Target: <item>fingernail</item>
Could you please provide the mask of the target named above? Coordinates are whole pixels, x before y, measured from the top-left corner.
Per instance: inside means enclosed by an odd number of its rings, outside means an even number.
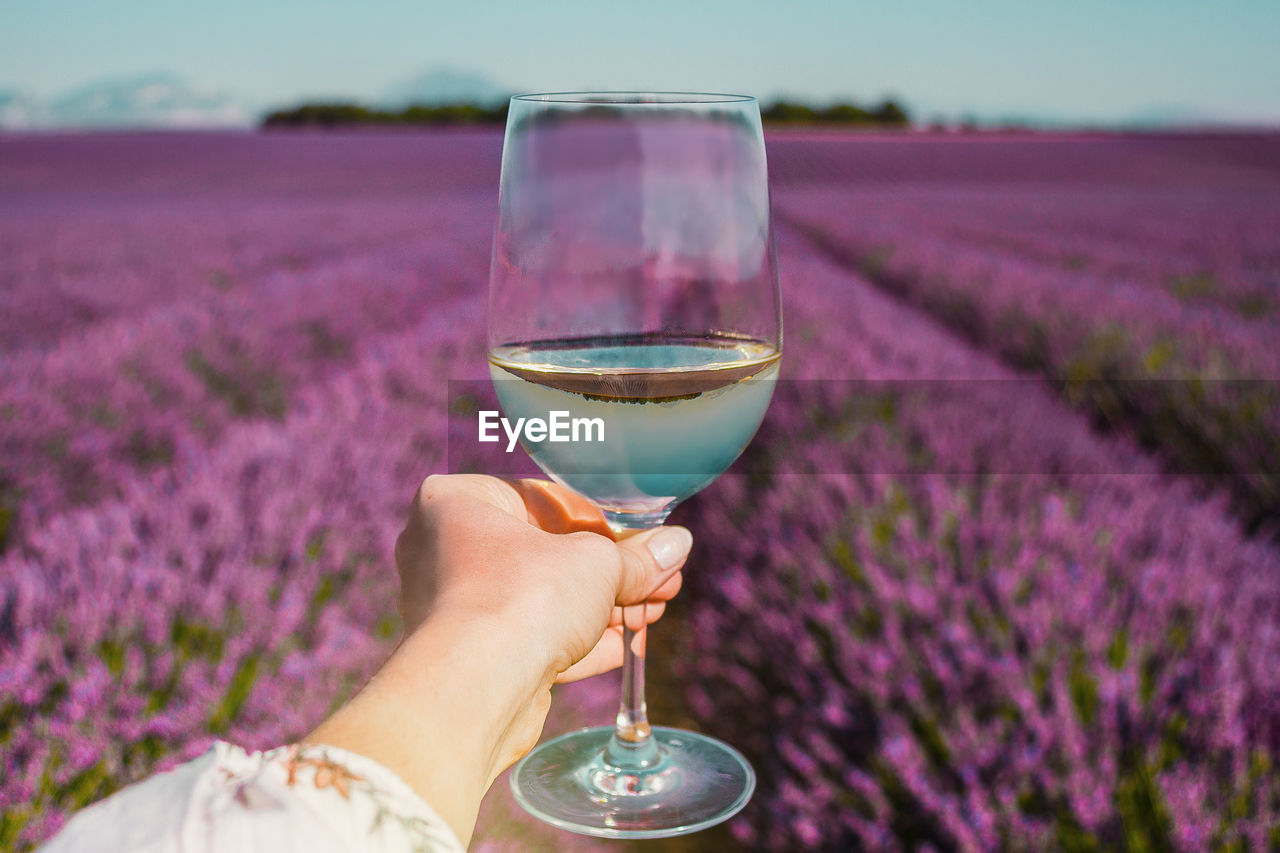
[[[687,555],[692,545],[692,534],[688,529],[678,526],[662,527],[649,538],[646,544],[656,562],[664,569],[669,569],[678,565]]]

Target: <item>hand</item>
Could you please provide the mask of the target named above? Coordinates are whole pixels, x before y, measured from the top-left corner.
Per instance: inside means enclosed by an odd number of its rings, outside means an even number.
[[[626,611],[630,628],[656,620],[678,588],[692,536],[682,527],[663,527],[614,542],[600,513],[583,499],[553,484],[532,480],[507,482],[482,475],[430,476],[419,489],[395,549],[402,586],[400,606],[406,632],[399,647],[365,688],[306,739],[366,754],[396,772],[449,822],[465,846],[469,839],[481,799],[496,776],[535,745],[549,709],[551,685],[618,667],[622,658],[622,605],[647,604]]]
[[[396,544],[396,560],[401,579],[400,609],[408,635],[435,611],[469,613],[480,619],[491,619],[528,654],[537,649],[556,682],[574,681],[621,665],[624,605],[646,604],[624,611],[633,631],[661,617],[667,601],[681,589],[683,564],[693,538],[684,527],[661,527],[615,543],[601,513],[589,501],[563,487],[541,480],[506,481],[478,475],[429,476],[418,490],[405,527]]]

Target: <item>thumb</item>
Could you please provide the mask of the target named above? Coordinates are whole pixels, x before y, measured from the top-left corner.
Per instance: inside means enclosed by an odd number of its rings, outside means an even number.
[[[632,605],[645,601],[662,583],[683,566],[692,544],[692,534],[688,529],[680,526],[664,526],[626,538],[616,544],[622,559],[622,574],[616,603],[620,605]]]

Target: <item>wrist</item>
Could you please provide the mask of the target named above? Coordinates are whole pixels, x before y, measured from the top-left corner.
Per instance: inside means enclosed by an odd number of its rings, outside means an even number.
[[[549,600],[537,604],[521,596],[519,603],[501,599],[496,602],[491,590],[472,590],[465,587],[451,590],[436,601],[429,616],[417,627],[407,633],[403,645],[420,632],[444,633],[461,638],[486,655],[484,666],[500,669],[510,678],[526,684],[540,683],[547,687],[554,683],[556,675],[570,663],[562,661],[563,652],[555,648],[544,623],[563,603]]]
[[[400,775],[417,793],[448,821],[465,846],[469,840],[481,799],[496,776],[536,742],[550,702],[549,683],[541,672],[535,672],[503,638],[501,627],[488,620],[439,609],[405,638],[386,663],[358,695],[322,724],[307,740],[329,743],[369,756]]]
[[[529,650],[512,643],[511,636],[521,636],[508,621],[489,615],[442,607],[403,639],[387,666],[405,670],[418,685],[414,691],[422,705],[419,712],[433,724],[460,730],[459,737],[472,739],[474,752],[483,753],[484,787],[522,754],[517,743],[531,726],[535,728],[527,751],[539,736],[547,708],[531,722],[531,713],[541,705],[540,696],[545,694],[549,705],[549,689],[554,677]]]

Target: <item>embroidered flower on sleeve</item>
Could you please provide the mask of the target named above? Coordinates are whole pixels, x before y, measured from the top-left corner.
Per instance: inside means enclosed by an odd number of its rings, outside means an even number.
[[[345,765],[332,760],[322,751],[318,757],[314,755],[303,757],[300,753],[300,748],[297,744],[288,747],[281,760],[287,774],[286,784],[290,787],[294,786],[297,780],[297,773],[301,768],[314,768],[313,783],[315,788],[322,789],[332,786],[344,799],[349,799],[350,783],[364,781],[363,778],[351,772]]]
[[[389,838],[398,838],[396,849],[402,849],[405,841],[413,851],[456,851],[461,850],[451,830],[436,816],[430,821],[401,793],[397,794],[376,784],[367,776],[353,772],[340,758],[341,750],[335,758],[323,745],[295,744],[262,753],[247,754],[238,747],[220,743],[218,749],[225,801],[251,809],[277,807],[281,804],[271,793],[273,785],[261,784],[268,773],[275,777],[275,791],[283,796],[279,783],[300,793],[307,790],[321,791],[331,788],[358,813],[364,814],[370,822],[369,834],[393,833]]]

